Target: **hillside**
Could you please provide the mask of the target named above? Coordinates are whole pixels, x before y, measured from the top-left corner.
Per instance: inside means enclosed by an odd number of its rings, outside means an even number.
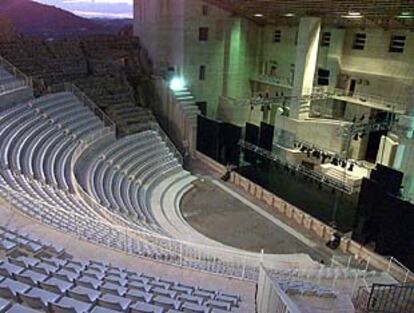
[[[94,32],[104,30],[102,26],[93,21],[75,15],[71,13],[56,7],[42,4],[28,0],[2,0],[0,3],[0,16],[5,16],[13,23],[17,32],[25,34],[40,34],[45,33],[52,34],[68,32],[87,32],[91,31]]]

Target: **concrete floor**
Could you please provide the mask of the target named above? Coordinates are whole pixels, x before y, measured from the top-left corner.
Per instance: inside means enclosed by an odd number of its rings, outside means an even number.
[[[237,248],[248,250],[254,252],[259,252],[263,248],[265,253],[286,254],[304,253],[308,254],[315,260],[326,259],[330,258],[329,254],[311,247],[307,245],[283,229],[253,210],[251,208],[220,188],[208,181],[198,181],[194,183],[194,188],[187,193],[182,200],[181,207],[183,215],[190,224],[198,231],[212,239]]]

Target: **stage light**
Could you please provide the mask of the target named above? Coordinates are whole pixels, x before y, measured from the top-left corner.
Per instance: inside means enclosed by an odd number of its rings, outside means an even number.
[[[363,17],[360,12],[354,11],[349,11],[347,15],[343,15],[341,16],[342,18],[355,19],[361,18]]]
[[[254,13],[254,17],[263,17],[264,15],[260,13],[256,13],[255,15]]]
[[[403,19],[412,19],[414,18],[414,14],[410,12],[401,12],[401,14],[397,16],[398,18]]]
[[[185,80],[179,77],[174,77],[170,82],[170,89],[174,91],[178,91],[183,90],[185,86]]]
[[[283,15],[286,17],[293,17],[296,15],[293,13],[287,13]]]

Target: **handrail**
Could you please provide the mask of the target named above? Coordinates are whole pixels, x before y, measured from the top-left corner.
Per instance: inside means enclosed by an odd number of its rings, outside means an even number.
[[[351,92],[348,90],[338,88],[324,87],[313,87],[313,93],[317,94],[322,93],[326,95],[331,97],[335,96],[342,97],[348,97],[355,98],[359,100],[363,99],[364,101],[369,102],[373,102],[381,105],[388,109],[406,111],[408,107],[408,104],[404,102],[376,95],[359,92]]]
[[[259,278],[256,297],[257,309],[257,313],[300,313],[301,311],[294,301],[286,294],[278,284],[272,277],[272,276],[264,266],[261,263],[259,267],[260,271]]]
[[[158,132],[158,133],[166,144],[169,149],[171,150],[178,160],[181,165],[183,165],[183,157],[179,150],[177,148],[169,137],[159,125],[158,123],[153,122],[149,122],[148,124],[150,128]]]
[[[80,89],[75,85],[71,83],[64,83],[64,90],[67,91],[71,92],[80,99],[83,104],[91,109],[94,113],[96,115],[104,122],[104,125],[110,127],[111,131],[116,131],[116,125],[114,121],[102,110]]]
[[[33,84],[32,79],[32,78],[21,71],[10,62],[4,58],[5,57],[0,56],[0,65],[4,67],[6,71],[15,76],[18,78],[23,79],[28,86],[32,87]]]
[[[277,84],[277,85],[288,88],[292,88],[293,83],[291,78],[287,77],[283,77],[265,74],[260,74],[258,75],[254,75],[253,78],[254,80],[263,81],[269,83]]]

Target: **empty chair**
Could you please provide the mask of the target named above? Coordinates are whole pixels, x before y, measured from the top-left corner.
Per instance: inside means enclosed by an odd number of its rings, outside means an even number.
[[[176,285],[172,285],[170,289],[179,293],[182,293],[190,295],[193,291],[193,288],[184,287]]]
[[[210,312],[210,308],[206,306],[197,304],[192,302],[185,302],[182,306],[181,308],[182,312],[195,313],[206,313]]]
[[[228,313],[228,311],[220,309],[214,308],[213,308],[210,313]]]
[[[85,286],[76,286],[71,289],[67,291],[68,295],[73,298],[87,303],[95,303],[97,299],[101,296],[101,292],[94,289],[83,287]]]
[[[231,309],[231,305],[230,303],[216,300],[209,300],[205,302],[205,305],[211,307],[211,308],[215,308],[222,309],[230,311]]]
[[[22,305],[20,304],[14,304],[11,308],[6,311],[6,313],[38,313],[38,311]]]
[[[39,259],[35,258],[28,257],[22,256],[20,256],[16,258],[9,258],[9,262],[17,265],[21,267],[26,267],[26,268],[30,267],[35,266],[38,264],[39,264]]]
[[[47,310],[49,304],[52,303],[56,302],[60,297],[60,295],[55,293],[49,292],[49,291],[37,288],[33,288],[28,292],[23,294],[19,294],[19,297],[22,302],[27,305],[34,309],[43,310]]]
[[[128,280],[112,274],[105,276],[105,282],[108,282],[120,285],[120,286],[124,287],[128,284]]]
[[[159,287],[163,289],[168,289],[170,288],[170,284],[165,282],[157,281],[151,281],[150,284],[155,287]]]
[[[130,309],[131,313],[162,313],[164,312],[163,308],[162,308],[158,306],[142,302],[138,302],[130,306]]]
[[[174,299],[176,297],[177,293],[176,291],[164,289],[159,287],[157,287],[152,290],[152,292],[156,295],[158,295],[167,296]]]
[[[63,268],[53,273],[52,275],[57,278],[68,281],[68,282],[72,282],[78,278],[79,276],[80,275],[71,271]]]
[[[82,272],[83,277],[84,276],[87,276],[98,280],[102,280],[105,276],[105,273],[95,269],[88,268],[88,269]]]
[[[152,300],[154,304],[164,308],[165,310],[172,309],[180,309],[181,303],[180,301],[172,299],[172,298],[164,296],[157,295]]]
[[[84,276],[82,277],[81,277],[76,280],[76,284],[80,286],[83,286],[87,288],[98,289],[104,283],[100,280],[89,276]]]
[[[106,308],[100,306],[96,306],[92,309],[91,313],[118,313],[121,311],[118,311]]]
[[[129,281],[128,284],[128,288],[131,290],[140,290],[146,292],[150,292],[153,288],[153,286],[139,282],[135,281]]]
[[[70,289],[73,285],[73,283],[66,281],[53,277],[49,278],[45,281],[39,283],[40,287],[51,292],[57,293],[62,295],[66,293],[66,291]]]
[[[31,288],[29,285],[19,282],[13,280],[8,278],[5,278],[0,284],[0,297],[2,297],[8,299],[13,299],[16,301],[18,300],[17,295],[19,293],[21,294],[26,292],[27,291]]]
[[[224,294],[221,293],[215,297],[215,300],[219,300],[220,301],[229,303],[233,306],[237,306],[239,301],[239,298],[237,296],[233,296]]]
[[[209,292],[204,291],[200,290],[195,290],[193,293],[194,297],[195,296],[201,297],[205,299],[210,299],[210,300],[214,299],[215,295]]]
[[[200,305],[204,302],[204,298],[191,295],[187,294],[181,294],[176,298],[179,300],[183,302],[190,302],[195,303]]]
[[[43,262],[41,262],[31,267],[32,270],[46,275],[50,275],[55,272],[58,271],[59,268],[56,266]]]
[[[69,262],[66,260],[53,257],[51,258],[42,258],[42,261],[51,265],[52,265],[56,267],[60,267],[65,265]]]
[[[92,304],[83,302],[78,300],[66,297],[64,297],[55,303],[50,304],[50,310],[54,313],[84,313],[89,312],[92,306]]]
[[[11,252],[19,246],[15,243],[7,239],[0,239],[0,250],[7,252],[5,253],[9,253]]]
[[[124,296],[126,294],[127,290],[127,288],[119,286],[118,284],[111,283],[107,282],[102,285],[101,288],[102,293],[109,293],[120,296]]]
[[[127,312],[130,305],[132,301],[130,299],[118,296],[111,294],[103,294],[98,300],[98,304],[103,307],[118,311]]]
[[[15,274],[15,278],[19,281],[32,286],[38,286],[39,282],[45,281],[48,277],[47,275],[39,273],[35,271],[31,270],[25,270],[19,274]]]
[[[3,313],[10,308],[12,304],[7,300],[0,298],[0,313]]]
[[[152,301],[153,295],[153,294],[141,290],[133,289],[127,292],[125,296],[130,299],[134,301],[146,302],[149,303]]]
[[[0,275],[6,276],[9,277],[13,277],[13,275],[18,274],[24,271],[24,268],[22,267],[9,262],[10,261],[5,261],[0,264]]]

